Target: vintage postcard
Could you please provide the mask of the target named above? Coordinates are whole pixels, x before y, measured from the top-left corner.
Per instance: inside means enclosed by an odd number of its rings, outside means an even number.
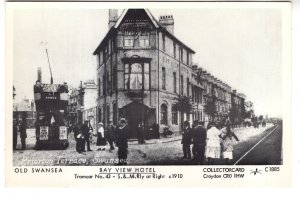
[[[291,163],[291,2],[285,2],[152,2],[40,2],[22,3],[6,2],[6,128],[5,133],[6,153],[6,187],[78,187],[117,186],[232,187],[267,186],[286,187],[290,185]]]

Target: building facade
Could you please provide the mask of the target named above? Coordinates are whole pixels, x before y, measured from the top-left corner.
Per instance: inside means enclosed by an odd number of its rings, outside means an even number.
[[[97,98],[97,86],[94,80],[89,80],[83,83],[81,81],[80,84],[78,88],[74,88],[70,91],[69,98],[68,112],[69,116],[69,125],[83,124],[84,120],[89,120],[91,125],[93,128],[97,128],[97,102],[96,104]],[[94,132],[96,132],[96,129],[94,129]]]
[[[26,126],[29,128],[33,128],[35,127],[36,119],[36,113],[34,101],[26,98],[24,98],[18,103],[14,103],[13,110],[13,120],[14,124],[18,125],[22,122],[20,121],[26,120]]]
[[[93,134],[96,135],[97,133],[98,124],[97,123],[97,86],[94,80],[89,80],[83,83],[83,85],[84,96],[83,97],[83,108],[82,113],[83,120],[89,120],[89,122],[93,129]]]
[[[94,52],[98,59],[97,74],[97,122],[103,122],[105,127],[111,119],[116,126],[119,119],[123,118],[127,119],[130,129],[129,137],[134,138],[137,136],[137,125],[142,122],[147,132],[153,124],[159,124],[160,132],[167,126],[173,131],[180,131],[183,121],[187,120],[193,123],[194,120],[203,120],[208,121],[216,118],[219,119],[226,117],[231,109],[232,105],[241,107],[243,101],[239,100],[237,105],[235,98],[242,98],[237,94],[232,92],[231,87],[203,69],[193,64],[193,56],[195,52],[180,40],[174,36],[174,20],[172,15],[160,16],[157,21],[147,9],[129,9],[123,11],[119,17],[117,10],[109,10],[109,28],[108,32]],[[189,97],[193,109],[184,112],[175,107],[178,101],[181,97]],[[206,113],[205,107],[208,103],[212,103],[215,109],[213,116]]]
[[[202,87],[193,79],[192,61],[192,57],[195,52],[181,41],[173,35],[174,27],[174,20],[172,15],[161,16],[158,22],[147,9],[130,9],[124,11],[121,16],[117,16],[117,10],[109,10],[109,31],[93,54],[98,56],[98,66],[97,70],[98,84],[98,97],[97,101],[98,113],[98,121],[102,121],[106,126],[110,119],[116,124],[121,117],[127,118],[130,129],[130,137],[136,137],[138,124],[143,123],[147,131],[153,124],[159,123],[161,130],[167,126],[174,131],[179,131],[182,121],[192,119],[193,113],[179,113],[174,107],[176,100],[179,96],[184,96],[196,98],[195,91],[201,91],[194,87]],[[201,105],[202,100],[197,97],[200,104]],[[198,110],[203,109],[198,105]]]

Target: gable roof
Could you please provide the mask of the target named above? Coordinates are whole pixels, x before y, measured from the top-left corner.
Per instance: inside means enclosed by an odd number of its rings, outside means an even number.
[[[175,40],[187,49],[191,51],[190,52],[194,53],[196,52],[182,42],[159,23],[154,17],[148,9],[143,9],[156,29],[159,29],[171,38]],[[110,28],[108,32],[100,43],[99,45],[94,52],[93,55],[96,55],[103,46],[111,34],[117,30],[124,18],[130,9],[124,9],[117,21],[115,25]]]

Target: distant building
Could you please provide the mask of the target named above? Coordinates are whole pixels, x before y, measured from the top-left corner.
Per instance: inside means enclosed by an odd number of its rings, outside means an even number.
[[[95,133],[96,135],[98,126],[97,123],[97,86],[94,80],[89,80],[83,83],[83,85],[84,96],[83,97],[83,119],[85,120],[89,120],[90,122],[90,124],[93,128],[94,135]]]
[[[14,103],[13,110],[13,120],[15,124],[19,125],[22,120],[26,120],[27,127],[30,128],[34,127],[35,126],[36,118],[36,113],[34,101],[26,98],[25,98],[18,103]]]
[[[97,112],[96,108],[97,94],[97,86],[94,80],[89,80],[83,83],[81,82],[79,87],[75,88],[70,91],[69,100],[69,104],[68,108],[69,114],[69,123],[70,125],[81,124],[86,120],[90,120],[90,122],[93,128],[96,128]]]

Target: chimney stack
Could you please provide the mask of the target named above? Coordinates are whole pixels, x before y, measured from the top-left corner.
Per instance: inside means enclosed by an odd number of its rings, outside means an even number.
[[[109,9],[109,24],[108,22],[109,29],[115,25],[118,19],[118,10],[116,9]]]
[[[160,15],[159,22],[167,31],[168,31],[172,34],[174,34],[174,22],[173,15],[162,15],[161,17]]]
[[[37,74],[37,80],[41,82],[42,84],[42,78],[41,67],[38,67]]]

